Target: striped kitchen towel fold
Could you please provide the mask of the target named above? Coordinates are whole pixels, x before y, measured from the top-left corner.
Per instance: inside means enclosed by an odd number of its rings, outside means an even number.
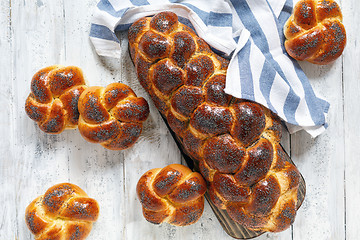
[[[328,102],[316,96],[306,76],[297,62],[289,57],[284,48],[284,39],[282,28],[292,11],[293,0],[228,0],[224,1],[218,0],[101,0],[98,4],[92,19],[90,38],[98,54],[103,56],[120,57],[120,47],[115,32],[127,30],[133,22],[142,17],[153,15],[159,12],[167,10],[172,11],[178,15],[181,22],[191,27],[217,52],[230,59],[230,63],[227,72],[225,92],[233,96],[257,102],[269,108],[283,119],[291,133],[303,129],[315,137],[322,133],[327,128],[326,117],[329,107]]]

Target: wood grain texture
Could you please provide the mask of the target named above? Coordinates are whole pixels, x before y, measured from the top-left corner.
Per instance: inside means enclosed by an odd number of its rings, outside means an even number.
[[[100,204],[100,215],[89,237],[91,239],[115,239],[119,236],[123,236],[123,227],[124,223],[125,207],[124,202],[120,200],[125,197],[123,188],[124,182],[123,167],[124,169],[124,154],[120,151],[112,151],[105,149],[100,145],[86,142],[81,136],[78,130],[64,132],[65,140],[62,144],[67,145],[66,155],[68,156],[69,179],[83,187],[87,191],[90,196],[95,198]],[[91,14],[98,1],[80,1],[64,0],[63,10],[64,22],[64,30],[65,56],[63,65],[75,65],[82,68],[88,83],[92,86],[105,86],[115,81],[119,81],[118,77],[122,71],[118,60],[101,58],[96,55],[90,43],[89,36]]]
[[[324,66],[318,66],[305,62],[300,63],[302,66],[317,94],[329,101],[331,105],[328,116],[328,120],[329,126],[325,133],[315,139],[311,139],[306,133],[302,132],[297,133],[291,136],[291,157],[297,165],[304,176],[307,184],[307,195],[302,207],[298,213],[294,226],[293,239],[345,239],[345,227],[344,176],[344,145],[343,92],[342,57],[331,64]],[[340,5],[342,1],[337,1]],[[348,17],[344,14],[344,18]]]
[[[343,135],[345,136],[344,143],[345,153],[344,157],[345,165],[345,174],[344,181],[345,185],[344,192],[345,190],[346,230],[346,239],[359,239],[360,212],[358,200],[360,197],[360,189],[359,184],[360,176],[359,171],[360,167],[359,154],[360,137],[359,139],[360,127],[358,119],[360,115],[360,109],[359,105],[360,101],[360,97],[359,93],[360,87],[360,58],[359,35],[360,27],[359,25],[360,17],[358,13],[360,9],[360,2],[356,0],[343,1],[343,7],[344,21],[347,28],[348,43],[343,56],[343,68],[344,124],[344,131]]]
[[[302,132],[295,134],[291,137],[291,156],[305,177],[307,185],[307,196],[303,205],[298,214],[294,227],[293,239],[345,239],[345,217],[344,174],[345,162],[344,157],[345,151],[344,146],[345,134],[344,136],[343,93],[343,61],[344,55],[332,64],[324,66],[316,66],[309,63],[301,63],[302,66],[316,92],[327,99],[331,105],[328,116],[329,127],[326,132],[316,139],[311,139],[306,133]],[[342,1],[337,1],[341,7]],[[344,18],[351,17],[344,14]],[[343,4],[347,5],[347,1]]]
[[[13,224],[9,228],[13,231],[5,232],[5,239],[31,239],[30,233],[26,228],[24,220],[24,211],[26,206],[36,197],[44,192],[44,188],[63,181],[69,181],[68,168],[66,161],[65,146],[60,143],[64,140],[64,136],[52,136],[44,134],[37,129],[34,123],[29,122],[24,110],[24,101],[29,93],[25,88],[30,85],[31,78],[35,71],[46,64],[58,62],[62,59],[64,46],[62,31],[53,31],[53,29],[63,29],[63,18],[58,9],[62,9],[63,4],[61,0],[51,5],[45,6],[33,1],[11,1],[11,60],[2,69],[10,68],[12,72],[12,77],[9,81],[11,96],[10,114],[11,120],[9,127],[11,139],[10,156],[5,159],[11,166],[13,181],[7,182],[6,186],[12,189],[11,207],[9,209]],[[51,51],[54,46],[58,51]],[[10,155],[5,153],[1,156]]]
[[[9,1],[0,1],[0,57],[0,66],[9,66],[6,68],[2,67],[0,77],[0,106],[1,110],[0,117],[0,133],[4,140],[0,146],[0,185],[2,189],[0,196],[0,202],[2,206],[0,209],[0,232],[5,232],[5,236],[12,236],[14,235],[9,235],[18,224],[13,215],[15,208],[13,204],[16,198],[16,194],[13,183],[16,182],[15,171],[12,152],[11,151],[13,138],[11,129],[12,117],[12,86],[11,81],[12,77],[11,60],[11,38],[12,40],[11,31],[11,23],[10,18],[11,14]]]
[[[54,184],[68,181],[78,185],[100,202],[100,216],[88,239],[106,240],[125,239],[177,239],[231,239],[222,229],[209,205],[205,203],[204,215],[196,224],[186,227],[176,227],[166,224],[157,226],[149,223],[143,218],[140,204],[135,194],[137,181],[143,173],[152,168],[163,167],[172,163],[185,163],[174,141],[149,97],[138,83],[133,65],[128,54],[126,32],[120,35],[122,51],[121,61],[97,56],[88,38],[91,15],[98,0],[75,1],[71,0],[2,0],[0,4],[0,109],[0,133],[4,139],[0,145],[0,182],[2,189],[0,196],[0,239],[15,239],[28,240],[33,239],[24,222],[25,208],[32,200]],[[304,132],[291,135],[286,134],[281,142],[305,178],[307,185],[307,196],[297,215],[294,226],[279,234],[267,233],[255,239],[301,240],[358,239],[358,227],[360,223],[360,211],[357,201],[360,197],[358,149],[360,128],[357,123],[360,116],[359,78],[360,50],[358,40],[360,4],[359,0],[337,1],[342,5],[344,21],[348,36],[348,42],[343,57],[329,66],[317,66],[306,63],[301,63],[316,92],[325,97],[331,104],[328,130],[318,138],[312,139]],[[24,104],[29,91],[31,78],[38,69],[53,64],[76,65],[82,68],[90,84],[104,86],[114,81],[123,82],[133,88],[136,94],[149,100],[151,113],[145,124],[142,136],[133,148],[118,152],[107,150],[98,145],[86,142],[76,130],[69,130],[57,136],[48,135],[40,131],[34,122],[27,117],[24,110]]]

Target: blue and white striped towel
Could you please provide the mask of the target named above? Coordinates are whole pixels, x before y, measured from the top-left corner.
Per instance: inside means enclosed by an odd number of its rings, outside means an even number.
[[[120,50],[119,41],[115,34],[116,31],[127,30],[133,22],[142,17],[152,15],[165,10],[173,11],[178,15],[181,22],[193,28],[212,48],[230,58],[230,64],[227,72],[226,87],[225,91],[232,96],[255,101],[267,107],[280,116],[288,126],[290,133],[303,129],[315,137],[322,133],[327,128],[326,117],[330,103],[316,96],[307,78],[297,62],[288,57],[283,46],[284,38],[282,31],[282,27],[292,11],[293,0],[158,0],[101,0],[98,4],[92,20],[90,37],[99,55],[114,57],[120,57]]]

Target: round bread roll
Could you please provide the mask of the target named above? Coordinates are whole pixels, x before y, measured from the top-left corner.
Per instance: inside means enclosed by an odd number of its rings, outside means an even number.
[[[40,196],[30,203],[30,205],[26,208],[25,219],[27,226],[34,235],[36,240],[46,240],[50,239],[65,240],[73,239],[82,240],[88,236],[92,228],[93,223],[97,220],[99,213],[99,207],[97,201],[88,197],[86,193],[76,185],[69,183],[62,183],[53,186],[48,189],[45,194]]]
[[[122,150],[131,147],[137,140],[141,134],[143,122],[146,120],[149,114],[149,107],[147,101],[141,97],[137,97],[131,88],[124,84],[120,83],[113,83],[105,87],[90,87],[85,90],[79,98],[78,107],[80,115],[78,128],[82,136],[88,141],[94,143],[99,143],[104,147],[111,150]]]
[[[185,226],[195,223],[202,215],[204,207],[204,196],[206,189],[206,183],[200,174],[192,171],[188,168],[179,164],[172,164],[164,168],[158,168],[147,171],[139,180],[137,186],[137,195],[142,205],[143,210],[143,214],[147,221],[155,224],[159,224],[165,222],[178,226]]]
[[[342,15],[339,5],[333,0],[300,0],[294,7],[293,13],[284,26],[284,33],[286,38],[285,45],[286,50],[290,56],[297,60],[303,61],[305,60],[315,64],[325,65],[335,60],[342,54],[346,44],[346,32],[343,24],[342,23]]]
[[[46,133],[55,134],[59,134],[65,129],[72,129],[77,127],[79,115],[78,108],[77,106],[79,97],[83,91],[87,88],[85,80],[81,69],[74,66],[65,67],[57,65],[55,65],[39,70],[33,77],[31,83],[31,92],[28,97],[25,104],[25,110],[27,114],[32,120],[36,121],[40,129]]]

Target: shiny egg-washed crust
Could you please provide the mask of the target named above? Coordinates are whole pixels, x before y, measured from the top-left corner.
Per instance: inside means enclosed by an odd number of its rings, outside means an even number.
[[[146,172],[139,180],[137,186],[137,195],[142,205],[143,210],[143,214],[147,221],[155,224],[159,224],[165,222],[178,226],[185,226],[195,223],[202,215],[204,207],[204,195],[206,191],[206,183],[202,176],[197,172],[193,172],[188,168],[179,164],[173,164],[166,167],[153,169]]]
[[[77,106],[79,97],[83,91],[87,88],[83,74],[80,68],[73,66],[64,67],[55,65],[39,70],[33,77],[31,83],[31,92],[28,97],[25,104],[25,111],[30,118],[38,123],[39,128],[46,133],[55,134],[59,134],[65,129],[72,129],[77,127],[79,115],[78,108]]]
[[[94,143],[99,143],[104,147],[111,150],[122,150],[131,147],[137,140],[141,134],[143,123],[147,118],[149,114],[149,107],[147,101],[141,97],[137,97],[131,88],[124,84],[120,83],[113,83],[105,87],[88,87],[79,98],[78,107],[80,115],[78,127],[81,134],[87,141]]]
[[[209,193],[213,202],[220,208],[226,210],[233,220],[252,230],[279,232],[286,229],[293,223],[296,213],[297,193],[300,175],[296,167],[285,160],[285,154],[279,143],[281,136],[281,121],[267,109],[259,104],[231,97],[224,92],[228,61],[220,57],[211,51],[208,45],[189,28],[178,22],[177,16],[170,12],[162,12],[152,17],[142,18],[137,21],[130,27],[129,34],[130,53],[136,68],[139,81],[152,97],[154,103],[179,139],[188,155],[194,160],[199,162],[201,173],[209,183]]]
[[[64,183],[55,185],[48,189],[44,195],[40,196],[30,203],[25,212],[25,220],[28,227],[35,236],[35,240],[46,240],[50,239],[57,240],[67,240],[71,239],[82,240],[88,236],[92,228],[93,223],[97,220],[99,213],[99,207],[97,201],[91,198],[89,198],[85,192],[77,186],[69,183]]]
[[[339,5],[333,0],[300,0],[294,7],[293,13],[287,21],[284,27],[284,33],[287,40],[285,42],[285,47],[289,55],[295,59],[301,61],[305,60],[315,64],[325,65],[331,62],[338,58],[342,53],[346,44],[346,32],[343,24],[342,23],[342,14]]]

